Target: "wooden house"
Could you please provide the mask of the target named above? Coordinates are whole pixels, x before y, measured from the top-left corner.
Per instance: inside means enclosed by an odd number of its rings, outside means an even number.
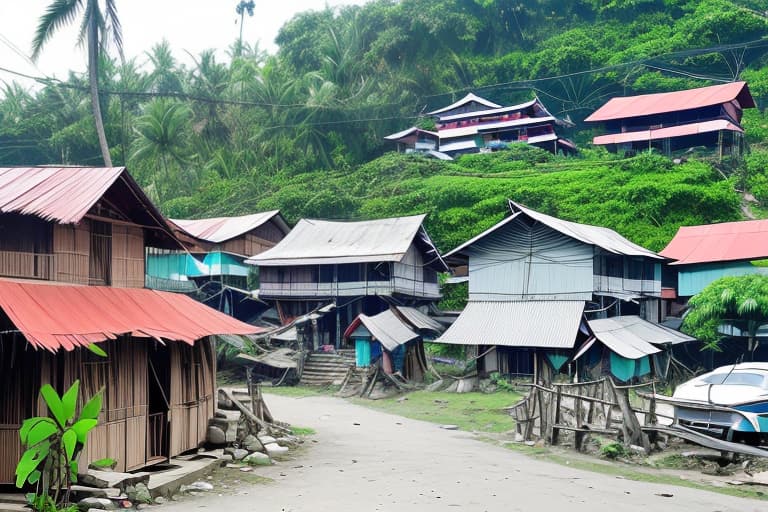
[[[636,314],[645,323],[658,321],[662,257],[629,241],[610,229],[565,221],[534,211],[510,200],[511,215],[484,232],[446,254],[447,261],[452,265],[467,265],[469,276],[469,302],[457,319],[436,342],[476,347],[480,373],[533,374],[546,377],[546,372],[561,370],[574,357],[574,349],[600,336],[590,326],[590,319]]]
[[[208,218],[192,220],[168,219],[175,236],[181,241],[183,247],[171,250],[148,248],[147,253],[147,286],[156,289],[190,293],[192,297],[220,311],[245,321],[255,318],[266,309],[265,303],[253,299],[250,292],[249,275],[254,268],[244,263],[245,259],[275,246],[291,229],[278,210],[243,216]]]
[[[388,309],[390,303],[416,306],[430,303],[440,298],[438,273],[447,271],[447,267],[423,226],[424,215],[354,222],[346,222],[302,219],[285,238],[272,248],[245,261],[259,267],[259,298],[274,302],[284,325],[301,316],[309,321],[303,337],[313,349],[323,345],[342,346],[344,329],[360,314],[373,315]]]
[[[556,133],[556,126],[568,126],[569,123],[553,116],[538,98],[517,105],[502,106],[470,93],[460,100],[450,105],[427,113],[434,118],[437,132],[433,132],[412,128],[385,137],[385,139],[397,142],[400,147],[416,151],[432,151],[436,149],[440,154],[452,156],[461,154],[504,149],[511,143],[525,143],[545,149],[553,153],[561,152],[567,154],[576,153],[576,148],[574,144]],[[436,140],[438,147],[433,147]]]
[[[99,424],[90,436],[82,462],[108,457],[117,459],[117,470],[137,469],[195,448],[204,440],[208,421],[213,415],[215,395],[215,362],[212,336],[218,334],[248,335],[260,331],[181,295],[144,289],[145,248],[171,249],[179,246],[169,225],[124,168],[39,167],[35,168],[0,168],[0,389],[0,483],[12,483],[20,452],[18,429],[25,418],[46,412],[38,397],[39,388],[47,382],[61,391],[78,378],[85,398],[104,388],[104,406]],[[99,342],[109,355],[102,359],[82,347]]]
[[[726,84],[704,87],[689,90],[613,98],[584,120],[588,123],[600,123],[606,132],[593,138],[593,144],[605,146],[612,152],[620,151],[626,154],[653,149],[667,156],[699,146],[716,149],[720,156],[727,155],[739,156],[743,151],[743,130],[741,123],[743,108],[754,108],[755,104],[746,82],[735,82]]]
[[[382,371],[388,374],[399,373],[404,379],[421,382],[428,368],[423,341],[433,339],[445,330],[441,325],[417,308],[398,306],[392,306],[391,308],[373,316],[359,314],[345,330],[344,339],[353,341],[355,345],[356,364],[358,368],[368,367],[374,364],[380,364]]]

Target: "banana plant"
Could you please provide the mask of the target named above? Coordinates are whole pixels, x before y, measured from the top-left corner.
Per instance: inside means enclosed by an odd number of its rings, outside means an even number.
[[[24,421],[20,430],[21,443],[25,450],[16,468],[16,486],[20,488],[27,484],[34,485],[37,491],[26,496],[34,509],[40,512],[53,512],[68,504],[71,485],[77,480],[79,455],[87,441],[88,434],[97,424],[102,405],[102,389],[81,408],[79,415],[76,414],[80,382],[77,379],[61,397],[49,383],[41,387],[40,393],[48,408],[49,416],[32,417]]]

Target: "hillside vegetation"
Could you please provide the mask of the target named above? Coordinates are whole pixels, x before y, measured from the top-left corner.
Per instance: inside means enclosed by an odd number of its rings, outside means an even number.
[[[760,107],[768,97],[768,2],[755,0],[375,0],[364,5],[300,13],[280,29],[277,55],[268,55],[246,42],[195,56],[193,66],[182,65],[173,57],[173,42],[161,41],[147,54],[122,62],[103,54],[101,70],[102,108],[114,163],[127,166],[167,214],[178,217],[198,217],[279,208],[292,222],[301,217],[357,219],[428,212],[428,228],[441,249],[448,250],[503,217],[507,197],[562,218],[607,226],[652,249],[664,247],[679,225],[739,219],[739,191],[750,190],[760,202],[768,201],[768,121],[758,109],[747,111],[744,122],[751,150],[742,166],[721,169],[693,158],[679,166],[650,154],[623,161],[588,147],[593,132],[581,120],[612,96],[675,90],[739,79],[747,80]],[[577,126],[569,135],[584,149],[577,158],[561,158],[527,147],[500,153],[466,156],[452,163],[391,154],[382,136],[424,121],[418,114],[448,104],[471,90],[500,104],[518,103],[537,95],[555,115],[570,118]],[[63,164],[98,165],[102,164],[89,108],[87,80],[74,74],[65,81],[46,81],[34,92],[6,83],[0,102],[0,165]]]

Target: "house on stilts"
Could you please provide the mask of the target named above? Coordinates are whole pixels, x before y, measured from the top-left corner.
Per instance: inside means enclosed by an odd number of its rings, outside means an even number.
[[[117,460],[117,471],[140,469],[197,447],[204,441],[209,419],[214,416],[215,384],[214,334],[250,335],[262,330],[237,321],[185,296],[144,288],[146,248],[169,250],[180,247],[169,226],[125,168],[21,167],[0,169],[0,375],[0,484],[15,482],[14,472],[21,452],[18,430],[25,418],[46,413],[37,393],[43,384],[52,384],[60,393],[79,378],[83,400],[103,389],[103,411],[80,460],[84,463],[107,457]],[[109,356],[100,358],[84,347],[97,342]]]
[[[688,150],[701,146],[717,152],[720,158],[727,156],[739,157],[744,151],[744,131],[741,125],[743,109],[756,107],[746,82],[734,82],[724,84],[679,91],[613,98],[584,120],[588,123],[600,123],[606,132],[593,138],[593,145],[605,146],[609,151],[629,155],[652,149],[668,156],[681,155]]]
[[[505,149],[509,143],[525,143],[542,148],[552,153],[574,154],[577,148],[571,141],[558,135],[556,129],[573,125],[570,122],[554,117],[538,98],[517,105],[503,106],[471,93],[463,98],[449,105],[424,114],[434,119],[436,129],[432,131],[413,127],[385,137],[385,139],[398,144],[398,149],[408,152],[425,152],[441,158],[445,155],[451,157],[463,154]]]
[[[610,229],[566,221],[540,213],[510,201],[510,215],[494,226],[446,254],[446,260],[453,266],[467,265],[469,273],[469,302],[457,319],[436,342],[469,346],[478,358],[479,374],[530,375],[541,382],[550,380],[553,374],[561,371],[586,377],[607,374],[624,381],[651,373],[663,373],[664,361],[653,362],[663,347],[691,339],[657,325],[660,305],[662,257],[631,242]]]

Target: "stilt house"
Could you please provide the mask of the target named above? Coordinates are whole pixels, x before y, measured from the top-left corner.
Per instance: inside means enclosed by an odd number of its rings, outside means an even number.
[[[453,265],[469,265],[469,302],[458,318],[436,342],[471,346],[477,351],[479,372],[490,373],[534,375],[545,380],[574,360],[576,350],[595,339],[601,340],[601,329],[591,328],[590,319],[632,315],[645,325],[658,320],[662,257],[629,241],[610,229],[565,221],[534,211],[510,200],[511,215],[494,226],[448,253],[445,258]],[[641,357],[653,355],[654,338],[649,338]],[[605,338],[604,345],[613,348],[613,340]]]
[[[470,93],[460,100],[443,108],[426,113],[435,119],[437,133],[411,128],[384,138],[396,142],[399,146],[414,151],[427,151],[436,149],[442,154],[453,156],[465,153],[472,153],[505,149],[509,143],[521,142],[540,147],[554,153],[561,152],[567,154],[576,153],[576,147],[572,142],[556,134],[556,126],[569,126],[568,122],[554,117],[538,98],[517,105],[502,106]],[[432,147],[437,140],[437,147]]]
[[[83,454],[82,463],[106,457],[117,459],[117,470],[135,470],[198,447],[205,437],[208,419],[213,416],[215,395],[215,361],[212,334],[247,335],[261,330],[237,321],[185,296],[145,289],[145,248],[172,249],[179,246],[168,224],[124,168],[39,167],[35,168],[0,168],[0,390],[0,483],[12,483],[20,452],[18,429],[25,418],[46,413],[37,393],[46,382],[61,391],[80,378],[83,399],[104,389],[103,412]],[[82,347],[99,342],[109,357],[101,358]]]
[[[316,349],[322,345],[332,345],[339,349],[344,343],[342,335],[347,327],[359,314],[374,315],[389,309],[390,304],[416,306],[428,304],[440,298],[438,272],[448,271],[447,267],[423,226],[424,215],[355,222],[345,222],[302,219],[285,238],[273,248],[250,258],[246,262],[258,266],[260,282],[259,298],[274,302],[284,325],[302,316],[307,321],[298,326],[309,349]]]
[[[716,150],[720,156],[727,155],[739,156],[743,151],[743,130],[741,123],[743,108],[754,108],[755,104],[746,82],[735,82],[726,84],[704,87],[689,90],[613,98],[587,118],[585,122],[602,124],[605,134],[594,137],[593,144],[607,147],[609,151],[627,154],[652,149],[669,156],[695,147],[702,146]]]

